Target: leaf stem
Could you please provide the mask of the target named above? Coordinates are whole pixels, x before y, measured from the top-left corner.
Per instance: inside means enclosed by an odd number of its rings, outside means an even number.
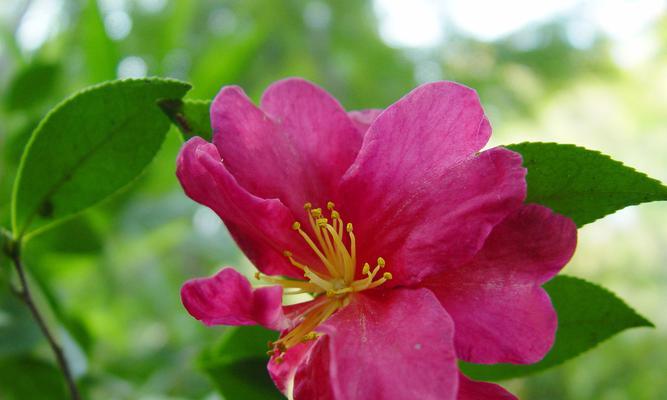
[[[19,279],[19,288],[12,286],[14,292],[25,304],[29,309],[33,317],[49,344],[56,358],[59,367],[63,374],[65,380],[72,400],[80,400],[81,396],[77,387],[69,365],[62,348],[55,339],[55,337],[48,327],[43,316],[34,301],[29,287],[21,257],[21,242],[11,239],[6,242],[5,251],[12,261]]]

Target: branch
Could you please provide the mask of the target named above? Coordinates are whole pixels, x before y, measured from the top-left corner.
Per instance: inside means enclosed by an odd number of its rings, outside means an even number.
[[[81,396],[76,385],[74,378],[61,346],[57,342],[53,334],[49,329],[44,318],[34,302],[26,277],[25,271],[21,259],[20,248],[22,244],[9,238],[6,244],[5,251],[12,260],[19,279],[19,287],[17,288],[12,286],[12,290],[27,306],[49,344],[56,358],[58,365],[64,376],[72,400],[80,400]]]

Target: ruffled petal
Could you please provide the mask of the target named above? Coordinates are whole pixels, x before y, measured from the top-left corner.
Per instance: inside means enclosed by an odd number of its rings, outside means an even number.
[[[454,334],[451,319],[430,291],[423,289],[397,289],[366,294],[356,294],[349,305],[337,313],[318,329],[326,335],[317,341],[307,359],[297,371],[294,383],[294,400],[317,399],[357,400],[368,399],[434,399],[443,400],[456,398],[458,377],[458,371],[452,340]]]
[[[284,249],[300,254],[303,261],[317,266],[317,261],[312,258],[312,252],[291,228],[294,218],[289,210],[278,199],[262,199],[251,194],[240,185],[224,166],[216,147],[200,138],[196,137],[189,140],[183,147],[178,157],[177,175],[186,194],[194,200],[212,209],[219,215],[242,250],[260,271],[270,275],[284,275],[302,279],[302,272],[291,265],[283,255]]]
[[[384,110],[382,109],[366,109],[362,110],[359,110],[347,112],[349,117],[352,121],[357,130],[362,137],[364,136],[370,126],[381,112]]]
[[[526,192],[525,173],[520,155],[503,148],[494,148],[460,162],[441,172],[423,169],[409,182],[402,182],[394,188],[389,182],[380,190],[373,181],[359,179],[346,181],[344,191],[347,201],[341,202],[342,214],[352,221],[357,239],[358,259],[372,263],[378,257],[386,258],[388,270],[394,274],[392,285],[417,283],[426,276],[463,265],[479,251],[491,229],[510,213],[522,204]],[[379,161],[372,171],[367,171],[368,176],[377,176],[378,172],[392,169]]]
[[[463,267],[445,272],[424,281],[423,285],[433,291],[454,320],[456,331],[455,340],[458,357],[466,361],[480,363],[533,363],[542,359],[552,346],[557,326],[557,317],[547,293],[540,286],[556,274],[570,259],[576,246],[576,226],[571,220],[544,207],[536,205],[526,205],[510,215],[493,230],[479,254],[469,263]]]
[[[491,383],[471,380],[461,373],[459,376],[459,387],[457,400],[517,400],[519,399],[499,385]]]
[[[355,158],[362,141],[352,122],[338,102],[324,90],[302,79],[286,79],[272,84],[262,96],[261,109],[255,106],[239,87],[224,87],[213,101],[211,112],[214,141],[227,167],[241,185],[254,194],[263,198],[278,198],[298,216],[302,215],[304,202],[322,205],[333,199],[340,179]]]
[[[285,329],[288,325],[282,310],[282,287],[276,286],[253,289],[248,280],[232,268],[224,268],[214,276],[207,278],[198,278],[186,282],[181,289],[181,297],[183,304],[190,314],[207,325],[261,325],[270,329],[278,330]]]
[[[411,187],[415,181],[423,179],[425,173],[440,176],[448,167],[471,156],[486,144],[491,134],[491,128],[485,116],[477,95],[474,90],[452,82],[436,82],[423,85],[417,88],[379,114],[370,127],[364,138],[362,147],[357,158],[346,175],[347,180],[361,180],[371,184],[370,190],[384,192],[389,188],[401,190],[403,186]]]

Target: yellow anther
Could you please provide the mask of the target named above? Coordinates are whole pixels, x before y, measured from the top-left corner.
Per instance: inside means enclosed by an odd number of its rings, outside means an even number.
[[[254,279],[260,280],[261,276],[259,272],[255,272],[254,277],[256,278]]]
[[[319,337],[318,333],[314,332],[311,332],[307,334],[302,338],[302,341],[310,341],[315,340]]]
[[[283,363],[284,359],[282,355],[277,357],[273,360],[278,364]]]
[[[362,274],[368,275],[370,272],[370,265],[367,263],[365,263],[362,270]]]
[[[356,239],[352,223],[343,220],[343,216],[335,208],[335,204],[329,200],[326,204],[326,215],[322,212],[323,208],[313,208],[313,204],[309,202],[304,204],[307,220],[308,229],[303,228],[301,222],[295,221],[291,226],[305,242],[319,260],[317,265],[312,269],[298,261],[299,257],[294,255],[288,249],[282,252],[292,265],[303,272],[303,279],[297,279],[269,276],[258,273],[254,276],[264,283],[281,285],[285,294],[311,293],[315,298],[314,305],[300,313],[300,322],[278,340],[272,343],[269,353],[277,364],[281,362],[286,350],[300,343],[318,339],[319,334],[314,330],[341,308],[346,307],[351,301],[353,293],[374,289],[392,279],[392,274],[388,272],[380,275],[380,270],[386,266],[385,258],[379,257],[375,266],[357,259]]]

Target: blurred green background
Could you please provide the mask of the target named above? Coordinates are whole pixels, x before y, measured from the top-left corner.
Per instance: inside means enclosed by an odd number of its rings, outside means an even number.
[[[106,80],[125,77],[170,76],[193,83],[189,98],[211,98],[223,84],[240,84],[256,100],[269,82],[288,76],[304,76],[330,91],[349,109],[387,106],[420,83],[443,79],[455,80],[478,89],[495,131],[492,145],[534,140],[574,143],[603,152],[667,183],[667,4],[661,0],[548,1],[414,0],[337,1],[43,0],[1,0],[0,11],[0,225],[7,227],[10,190],[21,152],[33,128],[53,105],[80,88]],[[59,336],[88,396],[94,399],[222,399],[208,374],[213,346],[224,330],[206,328],[188,316],[180,304],[179,287],[188,278],[211,274],[224,264],[250,269],[213,213],[184,197],[174,175],[175,158],[182,141],[173,127],[157,157],[140,179],[111,200],[31,241],[24,252],[41,305]],[[654,322],[658,328],[626,331],[590,352],[553,370],[505,384],[523,399],[667,399],[667,216],[667,205],[655,203],[626,209],[581,229],[577,255],[564,272],[605,285]],[[0,399],[59,397],[61,386],[48,347],[24,308],[7,291],[8,264],[0,260]]]

